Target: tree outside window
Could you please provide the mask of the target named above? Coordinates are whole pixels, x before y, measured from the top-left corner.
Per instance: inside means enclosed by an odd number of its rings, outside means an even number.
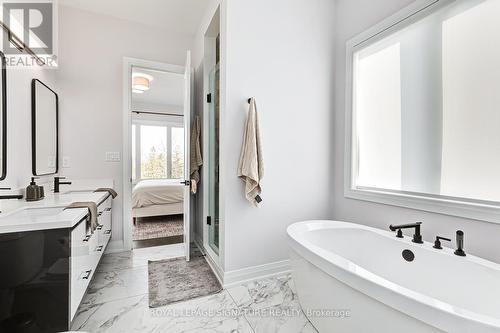
[[[184,128],[170,125],[148,125],[137,123],[132,125],[132,163],[133,179],[137,181],[141,179],[184,179]]]

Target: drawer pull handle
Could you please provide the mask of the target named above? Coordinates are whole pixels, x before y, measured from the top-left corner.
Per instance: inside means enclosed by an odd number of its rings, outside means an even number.
[[[103,250],[103,246],[101,245],[102,246],[98,246],[96,249],[97,252],[101,252]]]
[[[104,212],[100,212],[99,211],[98,216],[101,216],[103,213]]]
[[[96,229],[97,230],[102,230],[103,226],[104,225],[98,225]]]
[[[92,272],[92,270],[89,270],[85,272],[87,274],[81,279],[89,279],[90,276]]]
[[[107,230],[103,233],[106,234],[111,234],[111,230]]]
[[[105,209],[106,212],[108,212],[112,210],[112,209],[108,207],[108,208]]]
[[[88,242],[90,240],[91,236],[92,235],[86,235],[86,236],[83,240],[83,242]]]

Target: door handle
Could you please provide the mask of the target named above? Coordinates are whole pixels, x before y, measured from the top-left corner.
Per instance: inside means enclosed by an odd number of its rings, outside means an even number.
[[[211,226],[212,224],[212,217],[211,216],[207,216],[207,225]]]
[[[183,180],[185,181],[181,181],[180,183],[186,186],[190,186],[191,185],[191,181],[189,180]]]

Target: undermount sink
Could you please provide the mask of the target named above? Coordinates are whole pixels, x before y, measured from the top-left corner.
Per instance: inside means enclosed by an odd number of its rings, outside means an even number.
[[[68,191],[67,191],[59,193],[61,195],[81,194],[90,194],[95,192],[92,190],[70,190]]]
[[[19,211],[15,211],[9,214],[5,214],[4,216],[0,216],[0,218],[25,218],[42,217],[55,216],[61,213],[64,209],[64,207],[52,207],[50,208],[27,208]]]

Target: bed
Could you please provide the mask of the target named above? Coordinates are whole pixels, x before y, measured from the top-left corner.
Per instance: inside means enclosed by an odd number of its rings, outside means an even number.
[[[132,197],[132,216],[135,224],[137,217],[144,217],[183,214],[184,185],[180,184],[180,180],[165,179],[163,180],[143,180],[137,183],[133,190]]]

